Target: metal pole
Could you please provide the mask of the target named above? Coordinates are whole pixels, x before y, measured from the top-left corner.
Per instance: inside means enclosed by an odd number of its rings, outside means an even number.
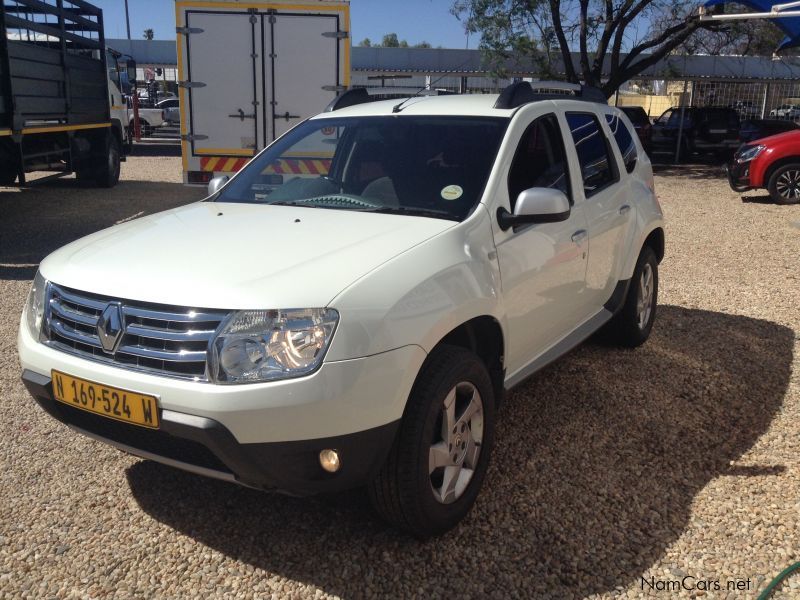
[[[679,162],[680,158],[682,137],[685,111],[685,99],[687,94],[688,84],[688,79],[684,79],[684,84],[683,93],[681,98],[680,117],[677,139],[675,154],[675,163]]]
[[[128,4],[128,0],[125,0],[125,13],[126,17],[127,35],[127,40],[131,40],[130,22],[129,15]]]

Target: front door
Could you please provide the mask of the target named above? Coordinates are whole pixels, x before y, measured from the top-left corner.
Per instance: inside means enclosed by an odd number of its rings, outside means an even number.
[[[588,245],[587,225],[582,206],[571,201],[571,215],[563,222],[530,225],[504,231],[494,230],[508,323],[508,351],[507,374],[512,376],[571,331],[588,316],[584,295]],[[531,121],[522,134],[508,172],[507,190],[500,190],[500,196],[507,192],[511,212],[520,192],[531,187],[546,187],[559,189],[571,199],[572,194],[568,162],[561,128],[556,114],[546,114]]]

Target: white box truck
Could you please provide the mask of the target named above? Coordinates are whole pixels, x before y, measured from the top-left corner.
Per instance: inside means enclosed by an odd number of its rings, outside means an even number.
[[[235,173],[256,153],[302,120],[322,111],[330,101],[349,86],[350,73],[349,2],[324,0],[252,2],[233,0],[176,0],[176,22],[181,135],[184,183],[205,185],[215,176]],[[301,173],[319,163],[320,156],[297,156],[291,165]]]

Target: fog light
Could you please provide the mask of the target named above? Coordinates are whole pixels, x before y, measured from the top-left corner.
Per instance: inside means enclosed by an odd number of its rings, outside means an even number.
[[[319,459],[321,467],[328,472],[333,473],[337,472],[340,467],[340,460],[337,451],[330,449],[323,449],[319,455]]]

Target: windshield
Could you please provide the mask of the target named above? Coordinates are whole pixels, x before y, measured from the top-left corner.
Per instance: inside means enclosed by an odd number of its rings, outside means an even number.
[[[421,116],[392,116],[314,119],[300,124],[255,158],[240,174],[221,190],[215,201],[297,205],[317,208],[356,210],[426,216],[462,220],[472,211],[479,201],[508,122],[505,118]]]

